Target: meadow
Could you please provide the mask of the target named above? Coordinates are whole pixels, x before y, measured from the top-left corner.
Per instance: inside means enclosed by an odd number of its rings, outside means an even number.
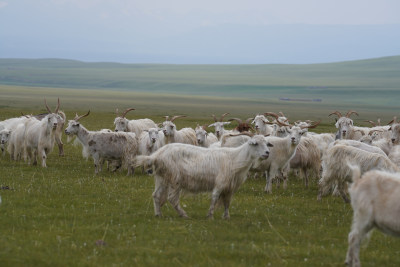
[[[352,218],[352,208],[338,197],[328,196],[317,202],[317,177],[313,177],[309,188],[304,188],[303,181],[291,175],[287,190],[273,186],[273,194],[264,194],[265,179],[250,177],[234,196],[230,210],[231,220],[222,220],[222,207],[217,208],[214,220],[206,220],[210,199],[209,194],[185,194],[180,203],[191,218],[183,220],[169,204],[164,205],[162,218],[154,217],[152,194],[154,186],[153,178],[137,170],[133,178],[126,176],[126,171],[111,173],[104,169],[95,177],[93,161],[82,159],[81,148],[67,142],[64,134],[65,156],[59,158],[56,146],[48,158],[47,168],[11,161],[8,155],[0,158],[0,266],[295,266],[343,266],[347,247],[347,238]],[[212,123],[211,114],[232,113],[226,118],[237,117],[245,119],[258,113],[283,111],[293,121],[299,119],[323,119],[316,132],[334,132],[334,119],[327,116],[334,110],[346,111],[353,108],[361,114],[354,119],[356,124],[365,125],[364,119],[388,119],[397,114],[398,87],[392,84],[386,86],[382,91],[396,96],[391,98],[373,91],[374,86],[361,90],[362,85],[352,85],[365,97],[358,102],[342,98],[341,92],[347,92],[353,80],[349,78],[347,85],[340,85],[338,94],[328,93],[321,103],[279,101],[282,91],[296,91],[285,85],[279,91],[278,82],[269,85],[270,90],[258,94],[240,90],[222,93],[184,93],[178,90],[143,91],[120,88],[76,87],[58,81],[56,76],[43,76],[43,79],[54,80],[53,87],[47,82],[35,83],[37,69],[32,66],[32,71],[23,73],[33,78],[30,85],[19,82],[0,82],[0,120],[25,114],[37,114],[45,111],[43,100],[45,96],[51,108],[55,108],[57,96],[61,101],[61,109],[65,110],[68,120],[91,109],[91,114],[80,122],[90,130],[112,128],[116,109],[137,108],[126,116],[130,119],[148,117],[158,123],[164,120],[161,116],[185,114],[189,117],[176,120],[177,127],[194,127],[198,124]],[[364,266],[400,266],[400,240],[375,231],[367,247],[361,250],[361,261]],[[204,83],[210,76],[214,86],[220,78],[209,75],[209,69],[204,67],[205,78],[198,81],[191,75],[188,84]],[[298,92],[297,97],[307,98],[322,96]],[[0,77],[8,75],[0,65]],[[158,86],[168,85],[163,79]],[[239,78],[232,75],[232,84]],[[302,80],[301,70],[295,70]],[[169,76],[160,70],[160,75]],[[327,88],[312,88],[321,91]],[[393,75],[388,78],[394,83]]]
[[[234,196],[231,208],[231,220],[222,220],[222,207],[217,210],[214,220],[206,220],[210,199],[208,194],[192,195],[188,194],[183,197],[181,202],[191,219],[181,219],[169,204],[163,206],[163,218],[154,218],[152,195],[154,184],[153,179],[137,170],[134,177],[127,177],[125,171],[112,173],[105,170],[95,177],[92,160],[85,161],[81,154],[81,148],[67,143],[64,135],[65,157],[58,157],[57,148],[49,155],[47,169],[36,166],[27,166],[26,162],[11,162],[8,156],[1,157],[1,168],[0,193],[2,200],[0,207],[0,266],[130,266],[134,265],[143,266],[177,265],[182,266],[294,266],[341,266],[344,260],[352,215],[351,207],[337,197],[328,196],[320,202],[316,201],[317,189],[317,177],[313,178],[310,188],[306,189],[302,181],[292,176],[287,190],[274,187],[271,195],[263,193],[265,178],[249,178]],[[399,266],[400,241],[375,231],[368,247],[360,252],[364,266]],[[89,117],[82,119],[82,124],[89,129],[111,128],[115,114],[102,112],[92,112]],[[194,122],[189,117],[175,121],[178,127],[193,126]],[[14,110],[2,109],[2,114],[19,115]],[[67,111],[67,117],[72,118],[75,112]]]

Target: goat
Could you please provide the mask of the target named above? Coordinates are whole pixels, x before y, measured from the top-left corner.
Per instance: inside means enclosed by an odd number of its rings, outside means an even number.
[[[394,145],[392,149],[391,149],[389,154],[388,155],[389,159],[398,166],[400,167],[400,145],[396,145],[395,147]]]
[[[235,127],[233,131],[235,132],[235,131],[240,133],[245,132],[249,132],[251,130],[255,131],[254,130],[252,127],[250,123],[253,119],[254,118],[249,118],[247,119],[243,122],[241,119],[237,118],[233,118],[228,120],[229,121],[236,121],[238,122],[238,126]]]
[[[343,115],[338,111],[333,112],[328,115],[330,116],[334,114],[338,116],[338,118],[334,126],[338,129],[339,133],[338,138],[341,139],[347,139],[358,140],[364,135],[368,134],[369,128],[365,127],[358,127],[354,126],[353,121],[350,117],[352,114],[356,114],[358,117],[358,113],[355,111],[351,111],[351,110],[347,112],[345,116],[341,116]]]
[[[257,133],[262,135],[267,136],[271,135],[273,131],[273,127],[269,125],[269,120],[263,115],[257,114],[252,122],[253,125],[254,123],[254,127]]]
[[[180,191],[185,190],[193,193],[206,192],[212,192],[211,203],[208,213],[208,218],[213,218],[215,206],[220,198],[224,205],[225,209],[223,217],[227,219],[230,217],[229,212],[229,208],[232,196],[245,181],[249,170],[256,159],[263,158],[267,158],[269,154],[269,146],[263,136],[255,136],[246,143],[236,148],[207,148],[191,146],[186,144],[168,144],[158,150],[150,156],[139,156],[137,157],[135,166],[151,166],[155,174],[155,189],[153,193],[155,216],[161,216],[161,208],[168,198],[169,201],[181,217],[187,217],[186,213],[181,207],[179,203]]]
[[[255,171],[261,171],[265,172],[266,180],[266,185],[264,191],[267,193],[272,193],[272,179],[274,179],[277,174],[282,173],[287,173],[287,169],[290,161],[294,156],[296,152],[296,149],[300,142],[301,138],[305,131],[304,129],[311,126],[306,126],[300,127],[294,126],[288,130],[289,135],[283,138],[274,136],[265,137],[267,141],[273,145],[270,156],[267,160],[261,160],[256,163],[253,167]],[[284,183],[284,189],[287,185],[287,175],[283,175]],[[290,125],[279,121],[278,122],[281,126],[285,126],[290,127]]]
[[[139,137],[139,155],[150,155],[153,153],[165,144],[164,141],[164,136],[163,131],[157,128],[151,128],[143,131]]]
[[[128,163],[132,162],[137,153],[138,147],[135,133],[129,132],[96,132],[88,131],[79,121],[80,119],[89,115],[90,111],[86,114],[80,116],[76,115],[74,119],[69,121],[68,126],[65,130],[66,135],[76,135],[81,144],[82,144],[84,153],[91,155],[94,161],[95,169],[95,174],[97,174],[101,171],[104,160],[109,160],[114,161],[121,160],[123,166],[128,167],[128,175],[134,175],[134,169]]]
[[[6,128],[0,131],[0,147],[2,152],[2,156],[5,156],[5,146],[9,140],[10,135],[12,131]]]
[[[365,135],[367,136],[363,136],[359,141],[366,144],[380,148],[386,155],[389,155],[390,152],[393,147],[393,144],[391,140],[390,139],[382,138],[374,141],[370,135]]]
[[[272,126],[273,132],[272,130],[271,136],[284,137],[285,137],[290,134],[289,133],[290,126],[286,126],[289,121],[287,117],[281,112],[280,113],[279,111],[280,115],[277,114],[272,112],[267,112],[263,114],[266,116],[270,116],[275,118],[275,120],[271,123],[267,123],[269,124],[273,124]]]
[[[345,145],[355,147],[368,152],[380,154],[384,156],[387,156],[383,150],[378,147],[371,145],[359,141],[343,139],[341,140],[337,140],[331,145]]]
[[[176,118],[187,117],[183,115],[178,115],[180,116],[173,116],[169,121],[169,116],[165,116],[163,117],[167,120],[162,123],[163,127],[163,131],[165,138],[165,144],[174,143],[183,143],[187,144],[196,145],[197,141],[196,140],[196,136],[195,131],[191,128],[182,128],[180,131],[176,130],[176,126],[173,122]]]
[[[10,155],[10,159],[13,160],[17,161],[21,159],[24,156],[26,157],[24,141],[25,139],[26,125],[28,125],[32,124],[32,121],[38,121],[35,117],[31,117],[24,121],[24,122],[17,125],[14,130],[13,130],[8,142],[7,150]]]
[[[386,234],[394,236],[400,236],[399,204],[400,198],[400,174],[376,170],[366,172],[361,176],[361,171],[359,167],[348,166],[352,171],[352,178],[353,182],[349,188],[349,192],[351,199],[351,205],[353,209],[353,220],[350,232],[348,236],[348,248],[345,263],[350,266],[356,267],[360,266],[359,252],[361,243],[365,236],[375,227]]]
[[[227,132],[231,132],[233,131],[228,131],[224,129],[224,126],[230,124],[230,122],[224,122],[222,121],[226,115],[230,114],[229,113],[225,113],[220,116],[219,121],[213,113],[212,117],[214,118],[214,123],[211,124],[207,127],[215,127],[215,134],[219,141],[223,135]]]
[[[332,186],[337,185],[337,189],[345,202],[350,202],[345,192],[346,182],[352,182],[351,177],[351,171],[347,164],[360,165],[361,171],[363,173],[373,169],[376,169],[394,172],[399,172],[400,168],[395,165],[388,157],[380,154],[368,152],[359,148],[342,145],[335,145],[328,149],[327,153],[323,159],[323,170],[321,178],[319,182],[319,187],[318,200],[321,200],[323,196],[327,193]]]
[[[152,119],[144,118],[146,119],[130,120],[126,119],[125,117],[128,112],[132,110],[136,110],[133,108],[127,108],[119,117],[118,114],[118,110],[116,110],[117,117],[115,118],[114,122],[115,128],[115,132],[132,132],[136,134],[137,138],[138,138],[143,131],[143,130],[147,130],[151,128],[157,128],[157,126]]]
[[[304,175],[304,179],[305,187],[308,187],[308,183],[309,169],[314,175],[319,176],[320,171],[321,167],[321,158],[320,151],[318,147],[312,138],[306,137],[302,137],[299,144],[296,149],[295,155],[291,159],[289,164],[291,169],[300,169]],[[303,124],[302,126],[308,126]]]
[[[24,145],[24,150],[28,160],[28,164],[32,162],[33,166],[37,164],[37,158],[38,154],[41,157],[42,167],[47,167],[46,162],[47,156],[53,149],[55,141],[55,132],[57,128],[60,117],[57,113],[60,105],[59,100],[57,106],[53,114],[48,107],[45,100],[46,107],[49,112],[41,121],[36,119],[30,120],[25,124]]]
[[[197,125],[196,129],[195,127],[195,132],[198,146],[207,147],[216,142],[218,142],[218,138],[212,133],[207,133],[206,128],[209,126],[205,125],[201,126]]]
[[[58,146],[59,152],[59,156],[64,156],[64,146],[62,140],[62,134],[64,125],[66,121],[66,116],[64,112],[62,111],[58,111],[57,123],[57,127],[54,136],[55,136],[55,140]],[[47,104],[46,99],[45,100],[45,105],[47,109],[48,113],[44,113],[33,116],[39,120],[41,120],[46,116],[51,113],[52,113],[50,109]],[[58,106],[59,104],[60,100],[58,98]]]

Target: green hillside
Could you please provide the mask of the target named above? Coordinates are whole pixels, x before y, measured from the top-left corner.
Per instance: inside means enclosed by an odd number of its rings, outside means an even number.
[[[400,97],[400,56],[337,63],[298,65],[179,65],[145,64],[91,63],[70,60],[54,59],[0,59],[0,94],[5,102],[0,101],[0,106],[13,107],[9,100],[15,100],[15,106],[21,106],[27,103],[18,100],[18,95],[32,94],[29,99],[57,96],[71,97],[70,101],[79,94],[81,98],[87,97],[88,100],[109,110],[115,109],[117,103],[123,106],[131,104],[133,98],[135,106],[150,106],[155,104],[159,107],[176,106],[169,111],[190,112],[197,105],[199,110],[206,108],[208,112],[225,112],[234,108],[239,114],[244,112],[253,113],[280,109],[298,115],[329,112],[333,109],[355,109],[369,116],[379,113],[389,117],[396,114]],[[96,99],[90,96],[96,90]],[[321,102],[313,102],[316,98]]]

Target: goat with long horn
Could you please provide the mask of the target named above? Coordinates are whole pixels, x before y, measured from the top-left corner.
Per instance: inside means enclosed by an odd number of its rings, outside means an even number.
[[[219,141],[223,135],[228,131],[226,130],[225,130],[224,126],[230,124],[230,122],[223,122],[224,117],[230,113],[225,113],[220,116],[219,121],[214,114],[212,116],[214,120],[214,123],[211,124],[207,127],[215,127],[215,134],[217,137]]]
[[[114,121],[115,129],[116,132],[134,132],[138,138],[142,132],[151,128],[157,128],[157,126],[152,119],[144,118],[146,119],[130,120],[126,119],[126,115],[129,111],[136,110],[133,108],[127,108],[119,117],[118,114],[118,109],[116,110],[117,114],[117,116]]]
[[[184,128],[180,130],[176,130],[176,125],[172,122],[175,120],[179,118],[186,117],[185,115],[179,115],[177,116],[173,116],[169,121],[169,116],[163,116],[167,119],[163,123],[162,129],[165,137],[165,142],[166,144],[173,143],[183,143],[195,145],[197,144],[195,131],[191,128]]]

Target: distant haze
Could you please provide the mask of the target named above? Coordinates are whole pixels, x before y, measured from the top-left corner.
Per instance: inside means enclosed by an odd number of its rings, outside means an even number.
[[[148,0],[144,1],[128,0],[0,0],[0,58],[64,58],[88,61],[106,61],[128,63],[216,64],[250,64],[291,63],[300,64],[343,61],[396,55],[400,55],[400,1],[396,0],[259,0],[204,0],[200,1],[180,0]]]

